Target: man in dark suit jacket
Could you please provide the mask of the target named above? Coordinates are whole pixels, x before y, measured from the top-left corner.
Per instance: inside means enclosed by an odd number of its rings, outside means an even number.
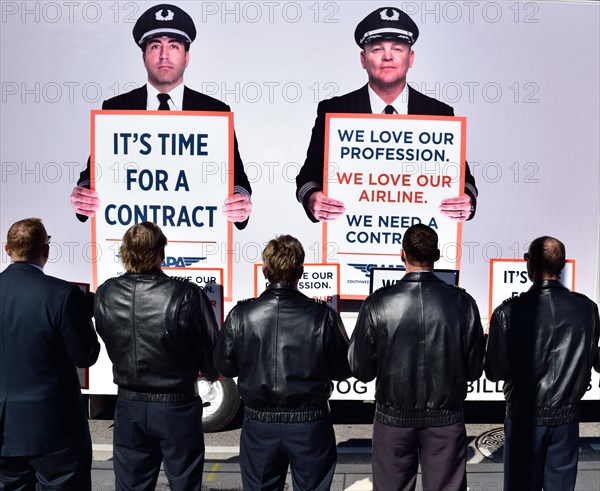
[[[90,490],[92,452],[90,435],[80,388],[76,367],[90,367],[97,359],[100,347],[91,322],[91,309],[87,308],[84,296],[78,287],[67,282],[44,274],[43,268],[48,258],[50,237],[39,219],[31,218],[14,223],[9,230],[5,249],[13,263],[0,274],[0,298],[1,312],[0,335],[0,484],[3,490],[33,490],[39,481],[54,490]]]
[[[361,64],[368,74],[369,84],[351,93],[320,102],[305,162],[296,179],[297,187],[297,198],[303,205],[308,216],[313,222],[335,220],[345,213],[344,203],[323,194],[323,166],[326,113],[418,114],[423,115],[454,116],[453,108],[437,100],[424,95],[407,85],[406,75],[414,60],[414,52],[411,47],[419,36],[418,27],[407,14],[397,8],[378,8],[357,25],[354,38],[361,49]],[[451,219],[462,222],[474,217],[478,192],[467,164],[464,193],[457,197],[443,200],[439,211]]]
[[[132,91],[104,101],[101,109],[110,110],[174,110],[230,112],[230,107],[223,102],[183,86],[183,76],[189,62],[189,48],[196,35],[195,27],[192,19],[185,11],[173,5],[163,4],[151,8],[141,15],[133,29],[134,39],[143,52],[143,59],[148,75],[148,84]],[[234,193],[226,198],[223,210],[228,220],[235,223],[237,228],[242,229],[246,226],[252,209],[251,196],[251,187],[246,175],[238,149],[237,139],[234,134]],[[93,215],[100,205],[98,193],[90,189],[90,174],[89,165],[81,172],[78,182],[71,195],[71,205],[81,222]]]

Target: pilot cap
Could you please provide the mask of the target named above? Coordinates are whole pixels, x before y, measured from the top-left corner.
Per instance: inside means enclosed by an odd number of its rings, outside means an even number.
[[[161,4],[150,8],[139,17],[133,29],[133,36],[136,43],[144,50],[146,41],[153,38],[160,37],[168,37],[182,39],[188,46],[196,38],[196,29],[192,18],[183,10],[176,6],[168,4]]]
[[[372,12],[359,23],[354,34],[356,42],[362,49],[367,44],[375,41],[384,40],[394,40],[411,45],[415,43],[419,35],[418,27],[408,14],[397,8],[393,7],[382,7]]]

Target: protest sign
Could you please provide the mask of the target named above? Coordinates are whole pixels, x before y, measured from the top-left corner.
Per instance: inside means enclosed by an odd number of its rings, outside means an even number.
[[[322,300],[335,310],[339,311],[340,268],[339,264],[327,264],[305,263],[303,273],[298,284],[298,290],[305,295],[311,298]],[[254,269],[254,294],[256,298],[265,290],[268,284],[262,272],[262,264],[255,264]]]
[[[463,193],[464,184],[466,119],[462,117],[384,115],[374,114],[327,114],[324,172],[324,194],[345,203],[346,214],[337,220],[323,223],[322,261],[341,264],[341,297],[359,299],[368,295],[369,271],[374,267],[401,267],[400,252],[403,233],[411,225],[422,223],[435,229],[439,237],[441,257],[436,267],[447,269],[460,269],[461,224],[441,214],[439,208],[442,199],[455,197]]]
[[[233,117],[232,113],[180,111],[92,111],[91,132],[92,143],[91,162],[91,186],[100,194],[101,206],[92,221],[92,256],[94,289],[106,279],[122,273],[118,258],[121,238],[128,227],[143,221],[151,221],[160,226],[169,242],[163,267],[223,269],[225,300],[231,300],[232,284],[232,227],[222,212],[224,198],[233,192]]]
[[[533,283],[529,278],[527,272],[527,264],[525,260],[521,259],[499,258],[491,258],[490,263],[489,311],[488,319],[491,319],[492,312],[497,307],[506,299],[517,296],[526,291],[531,287]],[[559,281],[567,288],[574,291],[575,287],[575,260],[571,259],[565,261],[565,267],[561,273]]]

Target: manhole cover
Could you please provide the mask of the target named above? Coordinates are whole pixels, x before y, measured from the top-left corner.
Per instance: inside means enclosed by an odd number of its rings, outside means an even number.
[[[476,448],[486,457],[495,462],[502,462],[504,439],[504,429],[500,427],[485,432],[481,434],[476,438],[475,443]]]

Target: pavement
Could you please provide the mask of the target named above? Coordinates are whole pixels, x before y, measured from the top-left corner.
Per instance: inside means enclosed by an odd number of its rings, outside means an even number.
[[[468,445],[467,479],[469,491],[503,491],[503,473],[502,454],[503,434],[501,428],[488,425],[467,425]],[[235,443],[236,434],[222,445],[223,435],[209,433],[206,437],[206,458],[204,471],[203,490],[210,491],[242,491],[239,467],[239,448]],[[331,489],[335,491],[361,491],[372,490],[371,471],[371,439],[359,438],[338,442],[338,462],[334,479]],[[580,427],[580,451],[576,491],[600,491],[600,423],[582,423]],[[94,458],[92,469],[92,490],[97,491],[114,491],[114,473],[112,463],[112,445],[110,441],[110,421],[96,422],[90,421],[93,442]],[[168,482],[162,470],[155,490],[170,490]],[[292,490],[291,478],[288,474],[286,489]],[[419,478],[416,490],[422,490]]]
[[[207,459],[205,466],[205,475],[202,489],[208,491],[241,491],[242,488],[238,464]],[[338,463],[331,490],[338,491],[361,491],[372,490],[372,483],[370,475],[370,464],[350,464]],[[468,490],[473,491],[503,491],[503,464],[489,463],[467,464],[467,472]],[[598,491],[600,487],[600,462],[579,462],[576,491]],[[92,490],[97,491],[103,491],[114,490],[114,475],[111,461],[94,461],[92,469]],[[162,470],[155,490],[170,490],[169,486]],[[290,475],[288,475],[286,489],[292,490]],[[416,490],[422,489],[419,482]]]

